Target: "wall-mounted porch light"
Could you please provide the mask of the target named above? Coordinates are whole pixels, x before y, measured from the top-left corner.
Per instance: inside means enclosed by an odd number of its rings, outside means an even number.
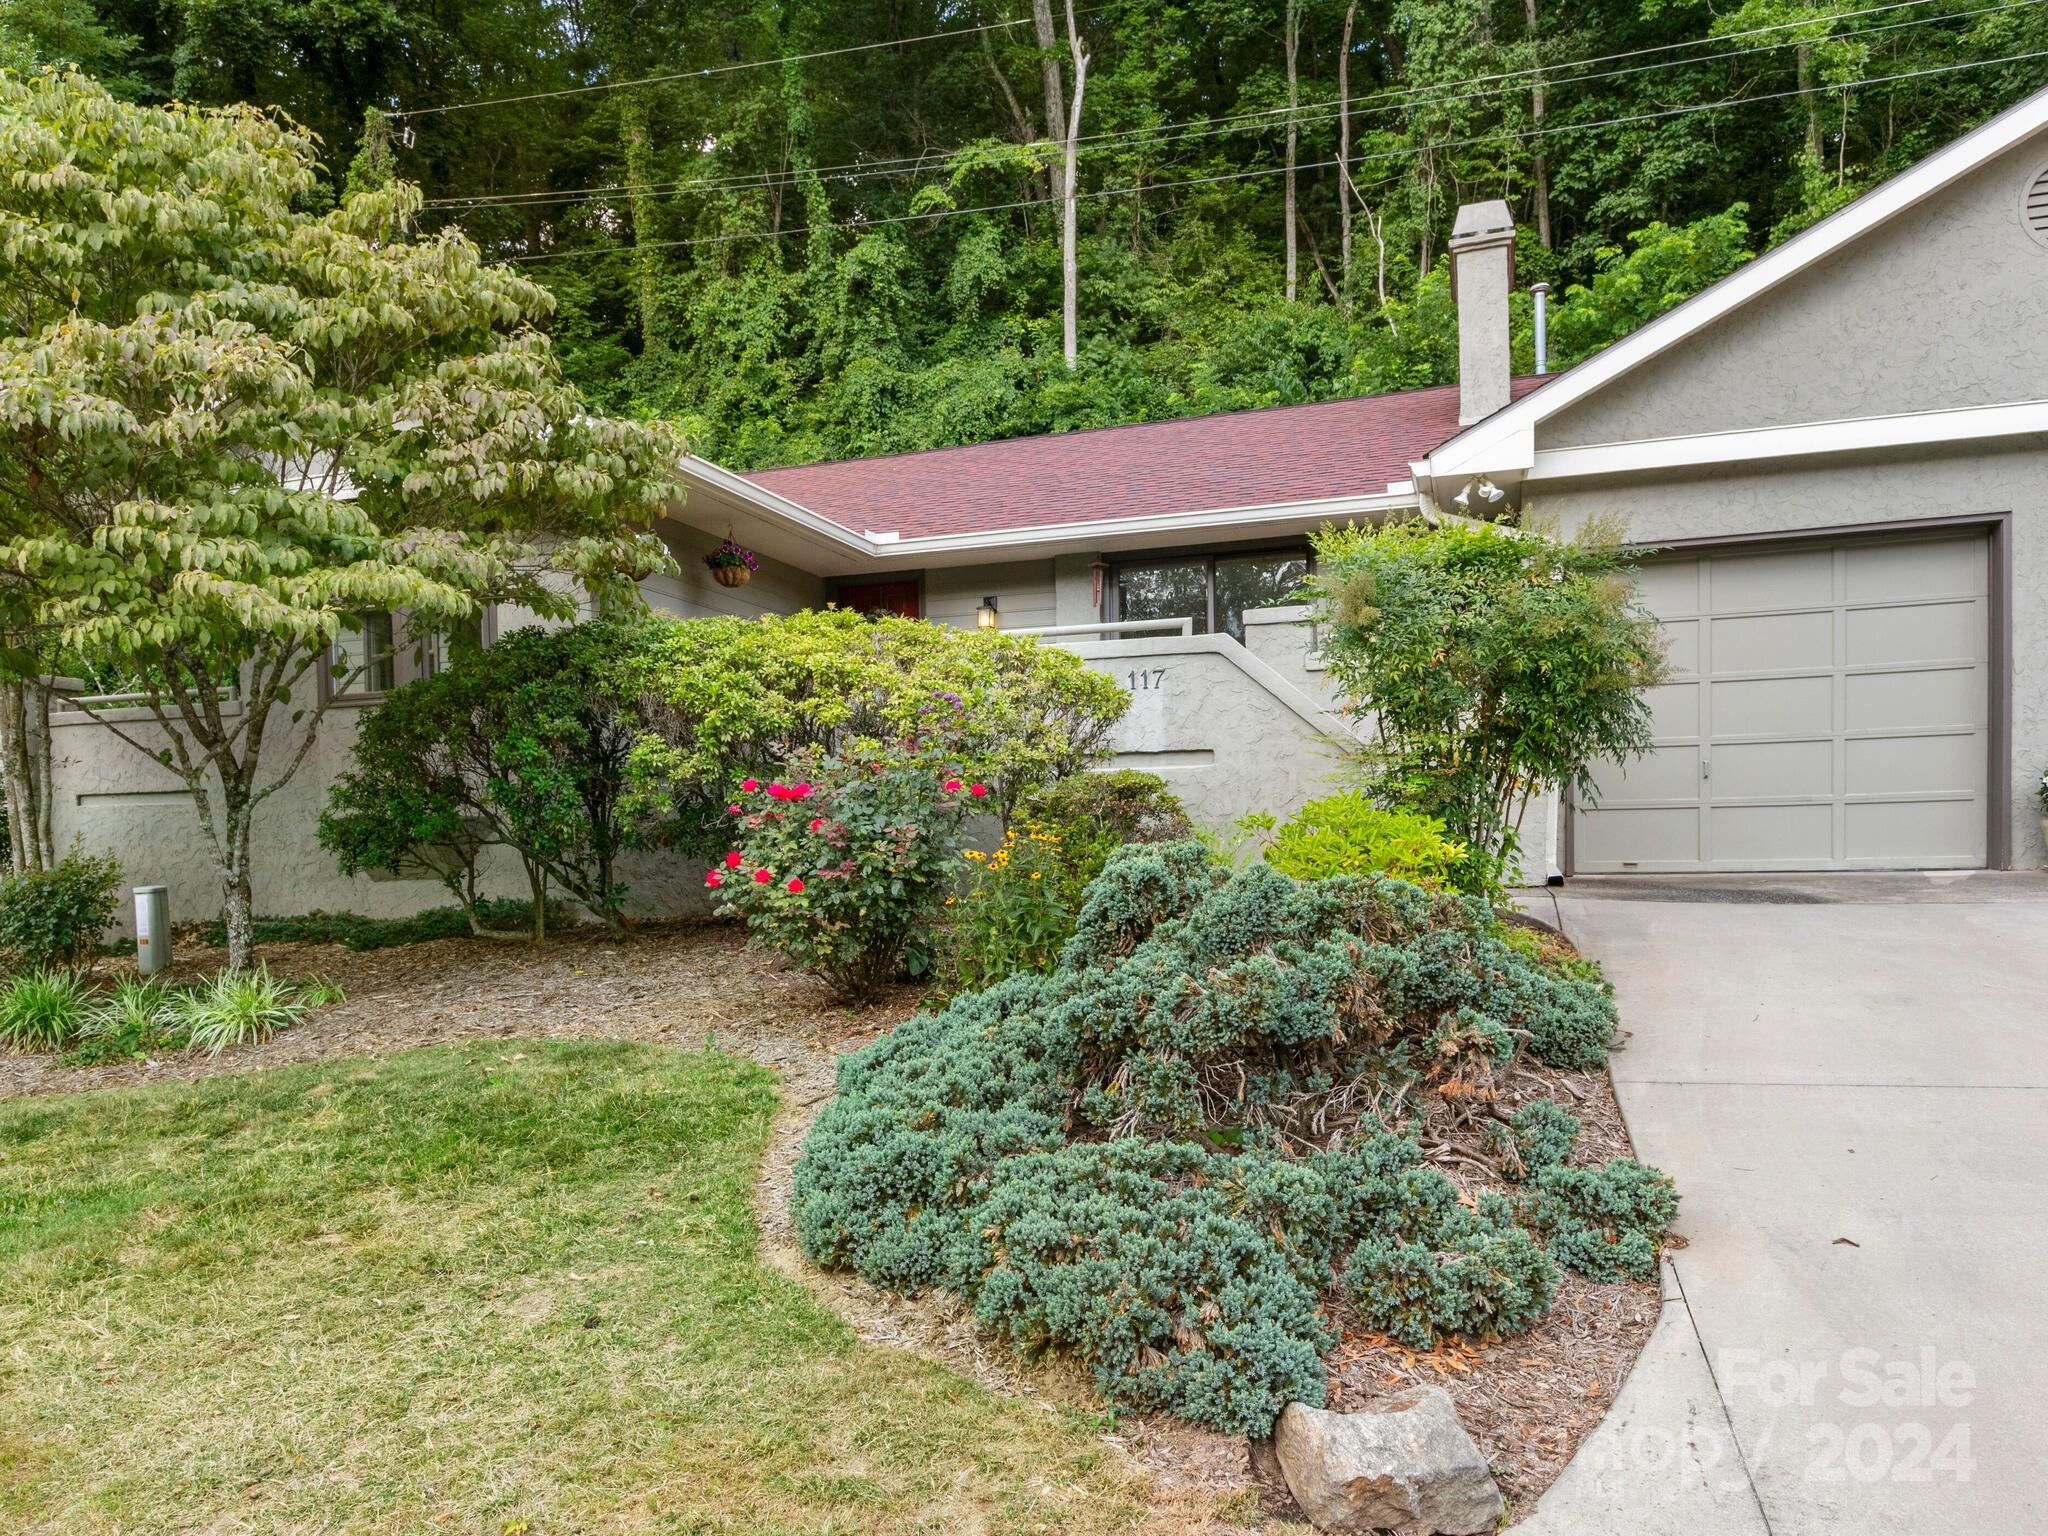
[[[978,628],[985,630],[997,630],[1000,626],[997,597],[993,594],[985,597],[977,613]]]

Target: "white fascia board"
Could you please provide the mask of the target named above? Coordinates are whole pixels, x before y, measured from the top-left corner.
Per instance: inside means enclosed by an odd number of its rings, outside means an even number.
[[[2048,89],[2029,97],[1780,246],[1761,255],[1697,295],[1440,446],[1431,456],[1432,475],[1438,477],[1529,468],[1534,426],[1827,258],[2048,126]]]
[[[708,460],[690,454],[680,468],[686,482],[695,479],[725,496],[804,533],[819,538],[849,553],[872,556],[878,551],[876,541],[853,531]]]
[[[1871,417],[1544,450],[1537,452],[1526,480],[1532,483],[1897,448],[1934,446],[2048,434],[2048,399],[1952,410]]]

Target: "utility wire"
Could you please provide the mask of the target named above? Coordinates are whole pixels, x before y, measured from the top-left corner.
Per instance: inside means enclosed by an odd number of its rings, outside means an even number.
[[[537,101],[731,74],[795,63],[892,48],[955,37],[965,37],[1029,25],[1033,18],[1019,18],[875,42],[671,72],[620,81],[607,81],[503,97],[485,98],[388,112],[387,116],[400,120],[495,106]],[[1073,12],[1076,17],[1118,8],[1129,0],[1116,0],[1112,3]]]
[[[634,243],[631,247],[593,248],[515,255],[501,259],[516,263],[533,263],[593,256],[628,255],[638,251],[681,248],[796,237],[842,229],[857,231],[883,226],[1043,207],[1041,198],[884,217],[850,219],[845,224],[772,231],[748,231],[719,235]],[[1838,90],[1837,86],[1817,85],[1582,123],[1497,133],[1402,150],[1351,156],[1350,165],[1412,158],[1442,150],[1484,146],[1665,120]],[[1286,173],[1285,166],[1074,193],[1076,202],[1243,181]],[[1858,89],[2048,58],[2048,48],[1999,57],[1926,68],[1860,81]],[[1339,163],[1333,159],[1295,165],[1296,172],[1333,168]]]
[[[804,178],[793,172],[779,171],[697,181],[678,178],[655,182],[427,199],[426,206],[459,209],[546,207],[635,195],[666,198],[713,192],[778,189],[796,185]],[[1248,121],[1292,112],[1298,124],[1313,125],[1344,116],[1335,101],[1306,107],[1265,109],[1231,116],[1082,136],[1085,153],[1179,143],[1223,133],[1257,131],[1283,124]],[[1749,56],[1771,49],[1801,46],[1807,39],[1792,40],[1577,75],[1551,73],[1603,61],[1598,59],[1559,62],[1517,74],[1541,73],[1548,89]],[[942,165],[959,150],[815,168],[804,174],[839,183],[919,174]],[[2048,0],[2004,0],[2000,3],[1834,34],[1826,41],[1849,43],[1901,31],[2016,10],[2037,8]],[[1433,96],[1417,101],[1389,101],[1380,96],[1350,108],[1348,115],[1354,120],[1414,108],[1442,106],[1504,94],[1505,86],[1491,89]],[[1472,83],[1454,80],[1429,89]],[[1706,37],[1675,47],[1720,40]],[[1854,89],[1857,83],[1823,89]],[[1904,0],[1908,4],[1924,4],[1927,0]]]

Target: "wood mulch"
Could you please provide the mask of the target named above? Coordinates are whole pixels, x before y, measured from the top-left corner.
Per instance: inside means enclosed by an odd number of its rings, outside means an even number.
[[[506,941],[452,940],[356,953],[333,945],[266,945],[262,955],[275,974],[335,981],[347,995],[274,1039],[211,1058],[185,1053],[86,1068],[59,1067],[52,1056],[0,1054],[0,1098],[184,1080],[338,1057],[387,1054],[448,1041],[479,1038],[608,1038],[718,1047],[777,1070],[785,1090],[756,1193],[764,1257],[839,1313],[865,1341],[926,1356],[989,1388],[1038,1402],[1052,1412],[1101,1408],[1080,1372],[1056,1362],[1024,1364],[980,1331],[962,1305],[940,1292],[909,1299],[812,1266],[798,1251],[788,1209],[791,1172],[812,1118],[833,1090],[836,1060],[906,1018],[920,998],[908,987],[857,1011],[830,1005],[817,981],[751,952],[733,926],[701,921],[637,925],[621,936],[590,930],[560,932],[541,947]],[[1527,1514],[1613,1400],[1658,1316],[1656,1285],[1597,1285],[1567,1274],[1551,1312],[1525,1336],[1416,1354],[1365,1329],[1340,1300],[1330,1306],[1342,1342],[1330,1357],[1330,1406],[1353,1411],[1418,1382],[1443,1386],[1490,1463],[1517,1516]],[[1243,1442],[1157,1416],[1118,1416],[1102,1438],[1152,1469],[1165,1499],[1215,1505],[1254,1487]],[[1521,1074],[1508,1089],[1509,1106],[1540,1091],[1564,1101],[1584,1124],[1578,1158],[1593,1161],[1628,1151],[1627,1137],[1605,1073]],[[205,974],[223,962],[221,952],[187,947],[178,957],[173,980]],[[1452,1177],[1474,1192],[1490,1181],[1453,1167]],[[1285,1497],[1266,1500],[1275,1515],[1289,1512]]]

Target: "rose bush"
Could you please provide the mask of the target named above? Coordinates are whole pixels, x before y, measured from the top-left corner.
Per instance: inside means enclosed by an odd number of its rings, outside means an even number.
[[[755,941],[777,950],[825,978],[842,999],[858,1002],[906,972],[917,976],[930,969],[929,931],[959,872],[962,826],[987,795],[987,785],[955,776],[928,751],[905,747],[844,758],[808,752],[792,760],[786,778],[765,784],[744,779],[727,813],[732,845],[705,878],[724,914],[741,916]]]

